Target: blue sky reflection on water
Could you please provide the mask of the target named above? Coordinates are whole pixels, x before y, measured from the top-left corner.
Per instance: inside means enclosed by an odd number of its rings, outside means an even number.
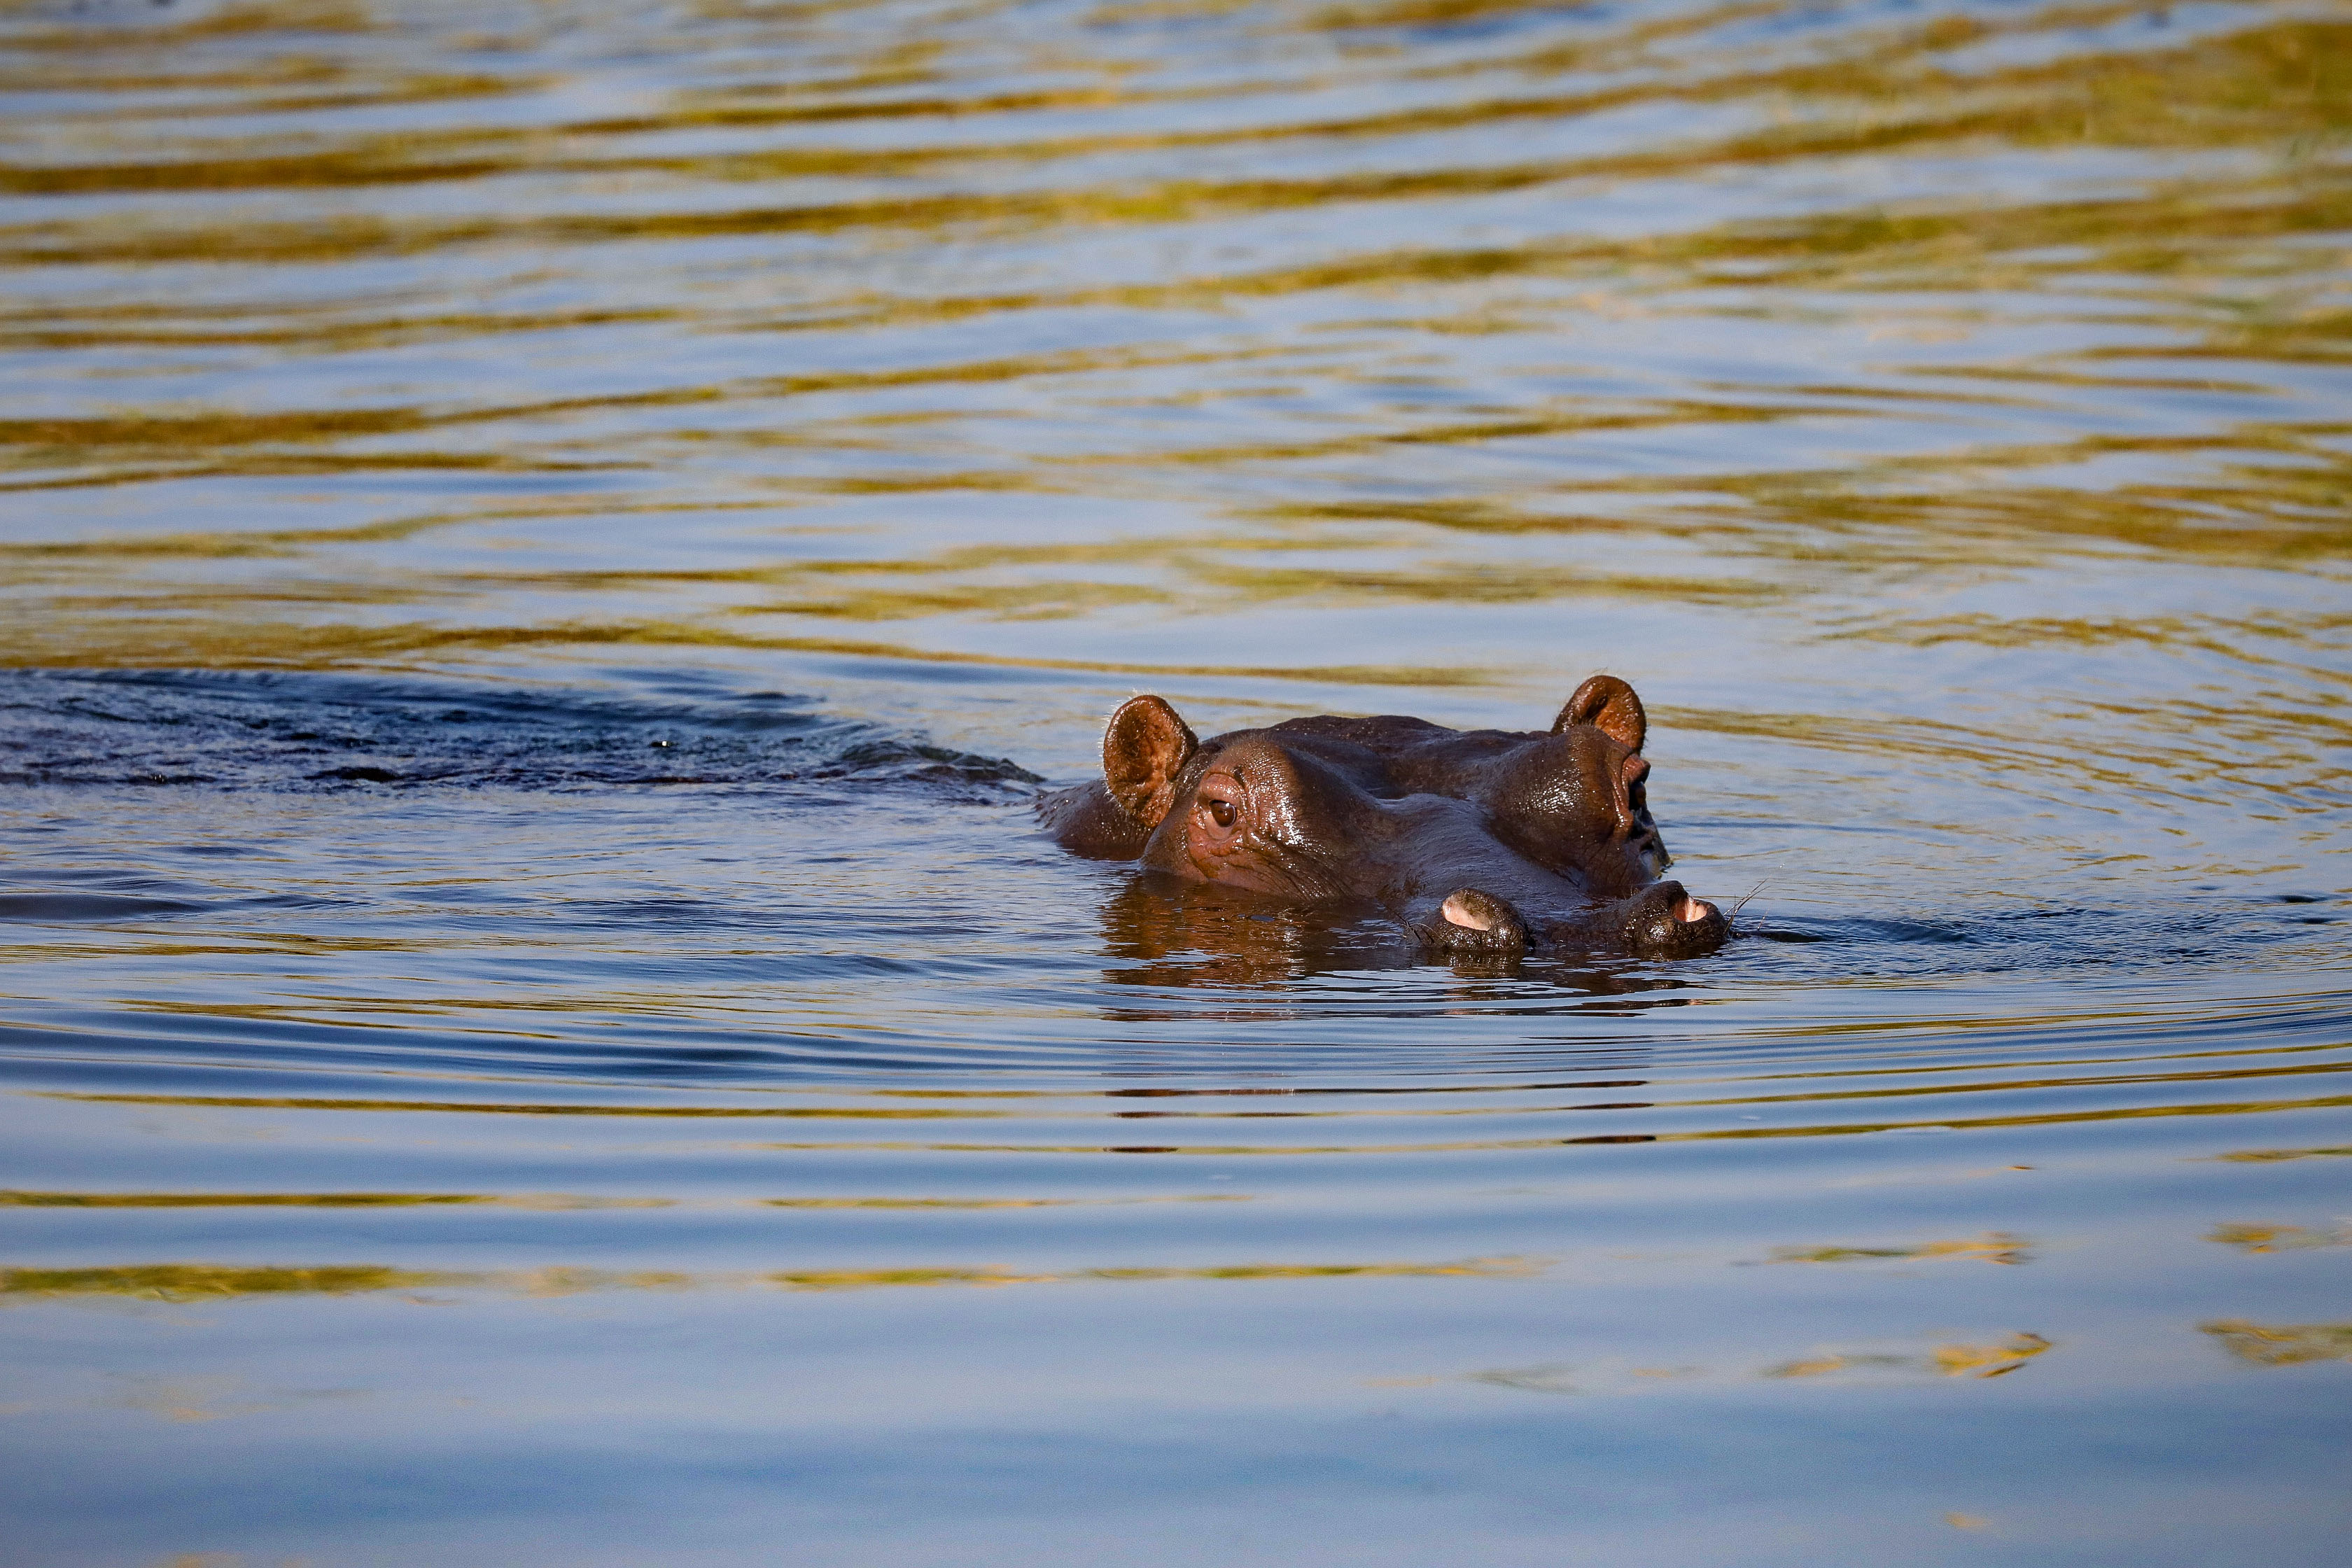
[[[488,5],[452,18],[398,0],[36,1],[0,8],[0,1501],[25,1561],[47,1564],[965,1563],[2271,1563],[2317,1560],[2347,1526],[2352,1128],[2346,954],[2350,38],[2336,5],[1642,4]],[[1035,791],[1085,775],[1109,709],[1150,689],[1209,731],[1318,711],[1538,727],[1593,669],[1632,679],[1653,713],[1654,800],[1683,880],[1741,910],[1742,938],[1702,962],[1537,961],[1508,975],[1417,964],[1381,926],[1163,889],[1061,853],[1029,826]]]

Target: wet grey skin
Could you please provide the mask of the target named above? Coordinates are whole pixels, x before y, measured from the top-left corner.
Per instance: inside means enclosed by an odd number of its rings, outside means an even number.
[[[1685,958],[1713,952],[1729,934],[1722,910],[1659,876],[1672,864],[1647,804],[1646,715],[1632,687],[1614,677],[1595,675],[1578,687],[1548,732],[1458,731],[1411,717],[1311,717],[1200,740],[1164,699],[1140,695],[1120,707],[1105,731],[1103,777],[1045,796],[1038,816],[1061,846],[1087,858],[1133,860],[1150,871],[1295,901],[1379,907],[1415,934],[1433,957],[1511,957],[1536,951],[1616,951],[1647,957]]]

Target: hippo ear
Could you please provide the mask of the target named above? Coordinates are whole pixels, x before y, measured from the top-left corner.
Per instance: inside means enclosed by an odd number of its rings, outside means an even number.
[[[1106,786],[1119,805],[1147,827],[1156,827],[1172,806],[1175,780],[1198,746],[1197,737],[1169,703],[1155,695],[1133,697],[1118,710],[1108,723],[1102,744]]]
[[[1614,676],[1594,675],[1582,683],[1570,698],[1552,726],[1552,733],[1559,733],[1574,724],[1591,724],[1633,752],[1641,751],[1646,738],[1646,716],[1641,700],[1630,685]]]

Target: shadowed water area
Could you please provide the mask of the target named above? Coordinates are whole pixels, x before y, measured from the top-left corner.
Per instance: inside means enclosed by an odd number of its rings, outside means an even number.
[[[1967,1564],[2262,1565],[2328,1561],[2352,1515],[2352,14],[2343,5],[1314,0],[932,4],[42,0],[0,5],[0,1491],[9,1561],[71,1568],[309,1564]],[[1326,711],[1538,730],[1592,670],[1631,679],[1650,709],[1650,796],[1682,881],[1738,914],[1713,957],[1422,963],[1382,922],[1158,883],[1062,852],[1031,821],[1040,790],[1088,777],[1108,712],[1151,689],[1207,733]]]

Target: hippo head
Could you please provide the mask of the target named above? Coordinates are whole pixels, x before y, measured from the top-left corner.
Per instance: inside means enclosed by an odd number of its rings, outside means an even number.
[[[1671,862],[1647,805],[1646,714],[1630,685],[1599,675],[1578,688],[1548,732],[1457,731],[1406,717],[1298,719],[1200,741],[1170,704],[1154,695],[1134,698],[1115,713],[1105,734],[1102,780],[1048,798],[1040,810],[1066,847],[1126,859],[1177,878],[1297,900],[1379,903],[1439,952],[1511,954],[1533,947],[1612,947],[1664,957],[1711,952],[1728,931],[1721,911],[1657,878]]]

